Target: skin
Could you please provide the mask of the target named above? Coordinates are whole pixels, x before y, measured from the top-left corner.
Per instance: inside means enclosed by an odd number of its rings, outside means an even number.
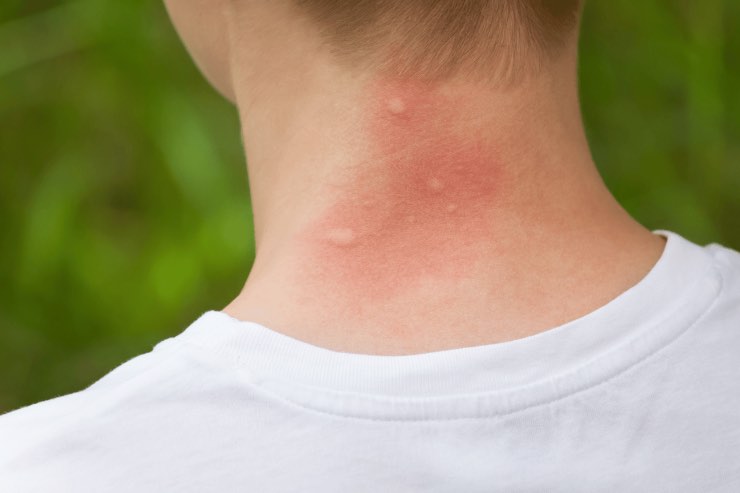
[[[306,257],[316,260],[308,264],[304,278],[313,278],[325,283],[338,281],[345,288],[343,294],[357,305],[370,300],[384,301],[430,278],[458,279],[470,273],[480,253],[475,243],[493,233],[486,214],[489,204],[497,202],[502,181],[493,145],[478,126],[459,121],[461,114],[471,114],[475,101],[464,97],[441,94],[437,87],[408,81],[383,80],[375,83],[369,88],[361,131],[372,145],[370,155],[358,163],[337,186],[339,193],[332,204],[314,221],[308,224],[297,240],[306,246]],[[468,243],[460,244],[457,238],[468,238]],[[315,265],[322,265],[323,269],[311,269]]]
[[[459,75],[438,82],[397,78],[391,73],[351,70],[336,63],[313,27],[282,2],[251,1],[173,0],[165,2],[181,38],[208,80],[237,107],[246,148],[258,255],[241,292],[223,311],[239,319],[257,322],[296,339],[337,351],[386,355],[408,354],[509,341],[541,332],[582,316],[607,303],[642,279],[660,257],[665,242],[632,219],[610,194],[593,163],[581,122],[576,79],[576,34],[563,53],[511,87]]]

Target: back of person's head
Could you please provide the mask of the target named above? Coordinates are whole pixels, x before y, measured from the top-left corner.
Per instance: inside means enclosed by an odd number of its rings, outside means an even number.
[[[318,28],[322,38],[340,62],[349,66],[392,71],[395,75],[434,79],[447,77],[461,70],[470,75],[515,77],[534,69],[558,54],[568,42],[574,41],[582,0],[304,0],[287,0]]]
[[[234,100],[233,79],[235,72],[246,71],[274,80],[287,74],[299,64],[319,65],[316,54],[329,55],[332,63],[356,73],[381,74],[397,78],[437,81],[457,76],[463,79],[478,79],[497,82],[516,81],[541,69],[569,54],[568,70],[574,72],[578,26],[583,0],[222,0],[165,0],[172,19],[195,61],[215,87],[230,99]]]

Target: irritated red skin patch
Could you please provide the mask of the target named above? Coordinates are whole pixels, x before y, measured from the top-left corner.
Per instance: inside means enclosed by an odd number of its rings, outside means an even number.
[[[490,221],[486,215],[497,195],[501,180],[492,147],[478,122],[461,118],[476,104],[464,94],[445,93],[423,83],[404,81],[381,81],[371,86],[362,124],[363,138],[370,144],[368,156],[352,166],[347,179],[342,181],[338,198],[305,232],[303,239],[309,251],[308,260],[315,270],[310,275],[322,285],[336,285],[336,295],[350,297],[358,303],[386,300],[429,279],[458,279],[468,276],[481,252],[481,243],[490,233]]]

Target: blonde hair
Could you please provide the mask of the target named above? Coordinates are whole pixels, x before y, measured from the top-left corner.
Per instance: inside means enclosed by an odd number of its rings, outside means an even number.
[[[323,39],[342,63],[356,67],[367,67],[391,71],[400,76],[414,76],[433,79],[449,76],[463,69],[480,74],[513,76],[527,71],[556,55],[575,30],[581,9],[581,0],[289,0],[318,28]]]

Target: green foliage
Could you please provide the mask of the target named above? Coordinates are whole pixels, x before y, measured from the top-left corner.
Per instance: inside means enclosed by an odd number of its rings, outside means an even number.
[[[83,388],[124,360],[148,350],[159,340],[177,334],[202,311],[222,308],[238,291],[251,263],[254,250],[244,162],[235,110],[204,82],[181,47],[161,4],[138,0],[119,2],[34,0],[5,0],[0,8],[0,302],[0,412]],[[582,33],[581,76],[583,110],[595,158],[609,186],[628,210],[648,227],[672,229],[699,243],[716,242],[740,248],[740,181],[738,133],[740,121],[740,3],[733,0],[680,1],[676,2],[616,0],[588,3]]]
[[[731,0],[689,1],[672,2],[615,0],[610,2],[587,2],[581,46],[581,84],[583,109],[595,159],[611,189],[630,212],[648,227],[673,229],[698,243],[719,242],[737,248],[740,244],[740,147],[737,142],[740,123],[739,104],[740,70],[734,61],[740,57],[740,4]]]
[[[222,307],[238,292],[249,268],[253,250],[252,225],[237,116],[232,106],[210,89],[189,60],[168,21],[162,5],[146,1],[107,2],[81,0],[53,5],[48,1],[4,3],[0,14],[0,217],[3,232],[0,241],[0,373],[0,411],[80,389],[122,361],[149,348],[159,340],[172,335],[203,310]]]

